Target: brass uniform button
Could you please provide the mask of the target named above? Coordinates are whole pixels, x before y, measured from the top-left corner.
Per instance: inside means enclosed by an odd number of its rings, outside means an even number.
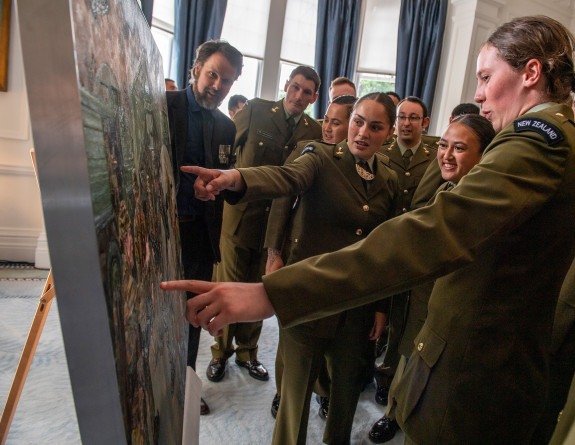
[[[357,229],[356,231],[356,235],[361,236],[363,232],[362,229]]]
[[[370,211],[369,210],[369,206],[368,205],[364,205],[363,207],[363,211],[366,212]]]
[[[263,143],[263,142],[260,141],[258,145],[261,146],[265,145]]]
[[[422,350],[424,346],[423,342],[419,342],[421,343],[418,343],[417,348],[418,351],[422,351]]]
[[[403,192],[406,196],[409,192],[407,189],[404,189]]]
[[[411,174],[409,171],[406,171],[405,174],[405,176],[409,177]]]

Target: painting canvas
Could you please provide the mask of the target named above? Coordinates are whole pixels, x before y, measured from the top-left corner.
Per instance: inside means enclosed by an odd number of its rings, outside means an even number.
[[[7,91],[8,68],[9,54],[10,22],[11,16],[11,0],[0,0],[0,91]]]
[[[83,443],[181,444],[186,363],[187,325],[185,321],[185,296],[168,294],[159,289],[159,281],[181,277],[174,183],[169,150],[169,136],[161,58],[136,0],[37,0],[18,2],[23,51],[38,172],[58,304],[79,425]]]

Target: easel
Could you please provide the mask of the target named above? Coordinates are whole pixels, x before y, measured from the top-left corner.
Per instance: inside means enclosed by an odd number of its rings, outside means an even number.
[[[52,274],[52,270],[50,269],[27,339],[25,344],[6,403],[0,421],[0,445],[4,445],[7,439],[9,431],[17,406],[22,391],[45,323],[52,303],[55,296],[55,292]],[[34,150],[32,148],[31,153],[32,160],[36,174],[37,172]]]

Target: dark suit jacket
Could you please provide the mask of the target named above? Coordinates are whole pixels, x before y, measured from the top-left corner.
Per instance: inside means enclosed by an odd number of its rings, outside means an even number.
[[[302,115],[291,137],[289,135],[282,100],[275,102],[259,99],[251,99],[236,115],[234,119],[237,130],[234,146],[236,157],[235,167],[255,167],[265,165],[282,165],[290,154],[295,148],[298,141],[316,139],[321,138],[321,128],[317,122],[305,114]],[[257,202],[244,203],[233,206],[225,205],[224,212],[223,231],[232,238],[235,244],[244,247],[258,250],[262,248],[271,200],[262,200]]]
[[[179,191],[180,168],[183,164],[184,154],[186,150],[186,145],[188,125],[188,103],[186,90],[179,90],[166,92],[170,133],[172,161],[177,194]],[[210,137],[204,125],[205,168],[228,169],[230,164],[219,162],[219,144],[232,146],[235,138],[235,127],[233,121],[218,110],[213,113],[214,117],[213,131]],[[223,199],[219,197],[214,201],[205,202],[205,221],[207,226],[214,256],[219,262],[220,258],[219,243],[222,221]]]

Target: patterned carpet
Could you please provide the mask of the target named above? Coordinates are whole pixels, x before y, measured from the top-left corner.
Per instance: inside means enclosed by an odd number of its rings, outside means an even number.
[[[212,339],[206,332],[202,333],[197,369],[203,384],[203,395],[212,410],[210,415],[201,417],[200,428],[200,445],[218,445],[226,443],[265,445],[270,443],[274,424],[270,411],[271,402],[275,393],[274,365],[278,334],[277,321],[273,318],[265,321],[259,345],[259,359],[267,367],[270,374],[270,382],[261,382],[250,378],[246,370],[235,365],[233,358],[229,361],[227,374],[221,382],[215,383],[208,381],[205,376],[205,370],[211,357],[210,350]],[[49,444],[76,445],[81,444],[63,346],[57,304],[53,304],[45,326],[8,436],[7,445]],[[48,271],[34,269],[31,265],[23,264],[17,265],[0,263],[0,390],[0,403],[4,406],[23,346],[36,310]],[[351,444],[372,444],[366,435],[370,427],[383,413],[383,408],[374,403],[375,386],[371,385],[362,393],[356,413]],[[319,405],[312,399],[308,431],[308,444],[321,444],[325,422],[317,415]],[[389,445],[403,444],[403,435],[400,431]]]

